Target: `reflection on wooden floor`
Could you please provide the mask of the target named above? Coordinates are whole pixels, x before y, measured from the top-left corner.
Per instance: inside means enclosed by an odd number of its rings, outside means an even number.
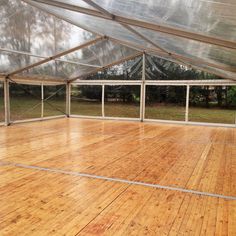
[[[146,123],[90,120],[72,119],[62,119],[42,122],[23,124],[0,128],[0,235],[236,235],[236,169],[236,129],[229,128],[150,124]],[[161,189],[106,180],[83,177],[70,174],[76,172],[127,180],[155,184],[203,192],[207,195],[200,195],[165,189]],[[68,173],[54,172],[30,168],[39,167],[64,171]],[[223,198],[208,196],[207,194],[221,194]],[[29,167],[20,167],[15,163],[23,164]],[[233,199],[227,199],[223,197],[228,195]]]

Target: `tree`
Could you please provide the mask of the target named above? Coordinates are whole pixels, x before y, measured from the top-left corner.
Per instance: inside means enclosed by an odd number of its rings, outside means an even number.
[[[227,97],[226,95],[227,99],[227,105],[229,105],[229,104],[234,107],[236,107],[236,87],[234,86],[235,87],[230,87],[228,91],[227,92]]]

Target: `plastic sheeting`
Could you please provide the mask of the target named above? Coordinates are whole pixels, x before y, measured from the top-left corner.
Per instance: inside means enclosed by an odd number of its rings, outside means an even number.
[[[106,35],[129,47],[125,47],[108,41],[100,42],[65,56],[61,59],[82,63],[88,65],[78,65],[74,63],[51,62],[33,69],[24,74],[34,73],[67,78],[78,77],[92,72],[94,68],[110,64],[136,52],[133,48],[147,50],[155,48],[151,43],[116,22],[101,18],[57,7],[31,1],[34,7],[19,0],[0,0],[0,16],[2,20],[0,27],[0,48],[26,52],[37,55],[46,56],[51,56],[95,38],[95,35]],[[232,0],[223,1],[185,0],[132,0],[128,1],[122,0],[92,0],[101,7],[114,14],[137,20],[194,32],[231,41],[236,41],[236,29],[235,25],[236,19],[236,3]],[[138,27],[131,27],[167,51],[186,58],[186,63],[219,75],[223,77],[235,79],[236,55],[235,50],[174,36]],[[0,73],[5,73],[31,64],[34,60],[29,56],[18,56],[24,58],[17,63],[9,56],[5,56],[5,52],[0,58],[1,63]],[[92,10],[96,10],[83,1],[71,0],[67,1],[58,0],[56,1]],[[179,62],[184,61],[162,53],[161,57]],[[23,59],[27,57],[31,59]]]
[[[236,74],[231,71],[235,71],[236,59],[236,50],[231,50],[226,48],[213,45],[170,35],[138,27],[131,26],[137,31],[156,44],[168,51],[186,58],[186,60],[179,60],[180,63],[186,62],[188,64],[197,65],[199,69],[204,69],[207,67],[211,71],[210,67],[215,68],[212,73],[221,69],[220,75],[227,78],[235,78]],[[194,7],[193,1],[143,1],[124,1],[120,0],[116,1],[103,1],[97,0],[98,5],[115,14],[153,23],[163,23],[165,18],[165,23],[172,24],[166,19],[174,19],[175,17],[169,18],[165,17],[165,9],[173,12],[173,16],[176,16],[176,22],[181,25],[181,19],[183,22],[183,26],[178,28],[191,28],[197,30],[197,25],[201,26],[203,31],[199,33],[212,32],[218,32],[219,30],[217,24],[215,23],[213,28],[218,30],[206,31],[202,22],[191,25],[190,22],[188,26],[184,27],[185,18],[181,18],[182,12],[177,5],[177,3],[186,5],[186,10],[190,9],[196,13],[192,20],[194,23],[194,19],[203,20],[200,13]],[[146,41],[146,40],[131,32],[117,22],[104,19],[72,11],[66,10],[62,8],[36,3],[40,7],[47,11],[88,30],[120,40],[125,44],[142,47],[144,49],[155,49],[155,46]],[[235,29],[236,27],[230,27],[226,26],[221,29],[223,38],[224,35],[231,34],[227,39],[233,40],[236,34]],[[233,21],[226,21],[229,25],[233,26]],[[169,56],[161,56],[169,60]],[[161,14],[159,9],[163,9],[163,14]],[[210,36],[216,36],[212,33],[209,33]],[[223,4],[224,8],[228,4]],[[171,58],[174,59],[178,62],[177,58]],[[179,21],[177,16],[179,13]],[[231,5],[234,9],[234,4]],[[212,20],[214,17],[212,14]],[[229,17],[234,17],[233,15]]]
[[[93,0],[99,5],[114,14],[140,20],[147,22],[168,25],[177,28],[204,34],[204,35],[215,36],[232,41],[236,41],[236,4],[235,0],[213,0],[209,1],[203,0],[128,0]]]
[[[90,40],[94,39],[96,35],[83,29],[55,17],[54,16],[20,1],[4,1],[0,2],[2,7],[0,11],[3,21],[0,27],[0,47],[5,50],[13,50],[20,54],[9,52],[4,52],[0,50],[0,73],[9,73],[20,68],[30,65],[43,59],[27,55],[23,55],[19,52],[28,53],[34,55],[48,57],[82,44]],[[52,77],[67,78],[80,76],[88,73],[99,67],[112,63],[125,57],[138,53],[133,49],[105,40],[96,43],[75,52],[69,54],[59,59],[70,61],[73,63],[59,62],[50,62],[24,72],[24,75],[44,75]],[[76,63],[86,64],[84,66]],[[85,7],[86,3],[81,5]],[[94,66],[86,66],[88,64]],[[21,21],[18,20],[20,17]]]
[[[91,33],[57,18],[43,11],[17,0],[0,1],[0,16],[1,20],[0,29],[0,47],[12,50],[21,51],[43,56],[51,56],[79,45],[96,37],[95,35]]]
[[[130,60],[126,60],[126,61],[119,64],[114,65],[96,73],[89,74],[88,76],[82,76],[87,80],[122,80],[126,81],[133,80],[141,80],[142,78],[142,56],[138,56]]]
[[[6,73],[6,74],[18,69],[19,69],[28,65],[39,61],[41,59],[39,58],[27,55],[18,54],[16,53],[4,52],[0,51],[0,74],[2,73]]]
[[[83,1],[71,0],[67,0],[66,2],[67,4],[71,4],[79,7],[91,9],[95,9],[93,7]],[[57,0],[57,2],[65,3],[64,2],[66,1],[62,0]]]
[[[115,61],[122,60],[137,53],[137,51],[115,43],[105,40],[103,40],[91,45],[90,46],[66,55],[59,59],[64,60],[74,61],[76,63],[69,63],[65,61],[51,61],[32,68],[32,69],[27,70],[22,74],[27,75],[36,75],[47,76],[51,78],[55,77],[63,79],[73,79],[90,73],[97,70],[97,69],[107,65]],[[80,66],[77,62],[82,63]]]
[[[64,19],[74,24],[87,30],[95,33],[99,35],[106,35],[110,37],[139,45],[140,45],[147,47],[151,45],[144,40],[138,37],[133,33],[126,29],[118,23],[97,17],[92,16],[72,11],[40,3],[35,3],[34,1],[34,5],[48,12]]]
[[[223,78],[231,79],[235,79],[236,77],[236,73],[232,72],[217,68],[212,67],[202,63],[193,62],[192,61],[190,65],[190,63],[186,63],[186,65],[188,65],[198,70],[202,70],[207,72],[210,73],[217,75]],[[149,54],[169,61],[179,64],[178,60],[175,60],[175,59],[171,57],[167,57],[161,56],[157,53],[151,53]]]
[[[150,39],[156,44],[163,48],[169,52],[172,52],[185,57],[196,60],[201,60],[221,66],[228,66],[228,70],[229,69],[235,70],[236,64],[236,50],[232,50],[218,46],[208,44],[199,42],[192,40],[176,37],[166,34],[138,27],[132,27],[146,37]]]
[[[35,76],[39,75],[42,78],[44,76],[51,79],[55,78],[62,79],[69,79],[70,77],[74,78],[93,71],[96,68],[84,66],[65,62],[57,61],[51,61],[49,62],[25,71],[21,74],[29,77],[30,76]]]
[[[134,54],[138,53],[136,50],[129,48],[113,42],[107,40],[103,40],[91,45],[87,47],[69,54],[65,55],[62,59],[71,60],[93,65],[98,66],[105,66],[115,61],[121,60],[123,58],[134,55]]]

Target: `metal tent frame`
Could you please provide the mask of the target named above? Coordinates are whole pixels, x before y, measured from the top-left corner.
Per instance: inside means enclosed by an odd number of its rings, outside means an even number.
[[[145,96],[146,86],[151,85],[156,85],[161,86],[165,85],[180,86],[186,86],[186,104],[185,121],[181,123],[189,124],[193,124],[197,122],[188,122],[189,104],[189,92],[190,86],[205,85],[236,86],[235,68],[229,65],[217,64],[200,59],[191,58],[166,49],[135,29],[134,27],[138,27],[158,32],[164,33],[171,36],[182,38],[217,46],[232,50],[236,50],[236,42],[220,38],[180,29],[161,24],[147,22],[142,20],[134,19],[114,14],[110,12],[92,0],[82,0],[92,8],[87,8],[70,4],[65,2],[54,0],[22,0],[22,1],[72,24],[96,35],[96,38],[83,43],[77,46],[53,55],[47,57],[40,55],[27,52],[14,50],[6,48],[0,48],[0,52],[4,52],[34,57],[41,60],[7,73],[0,74],[0,80],[4,81],[4,95],[5,117],[5,125],[10,125],[10,108],[9,85],[11,79],[20,83],[39,84],[42,86],[42,102],[43,100],[43,86],[49,84],[66,84],[66,113],[67,117],[76,117],[70,113],[71,101],[71,84],[88,85],[98,85],[102,86],[102,118],[106,118],[111,119],[111,117],[106,117],[104,113],[104,90],[106,85],[140,85],[140,117],[134,120],[146,121],[145,116]],[[172,61],[179,64],[198,69],[226,78],[225,80],[198,81],[194,80],[182,81],[162,81],[158,80],[152,81],[145,79],[145,54],[149,54]],[[76,23],[65,17],[45,8],[41,4],[45,4],[78,13],[80,13],[117,23],[126,30],[150,46],[141,45],[137,43],[132,43],[113,36],[106,35],[100,32],[96,32],[90,29],[85,27],[79,23]],[[134,50],[134,53],[104,65],[98,65],[69,60],[61,58],[62,57],[76,51],[87,48],[92,45],[96,45],[100,41],[108,41]],[[143,56],[143,61],[142,80],[138,81],[119,81],[105,80],[101,81],[97,80],[91,81],[83,80],[84,77],[134,58]],[[93,69],[87,73],[77,76],[64,79],[45,76],[44,78],[21,74],[24,72],[36,67],[52,61],[64,62],[70,64],[84,66]],[[45,119],[41,114],[41,118],[33,120],[40,120]],[[43,115],[43,102],[42,104],[42,113]],[[223,72],[230,72],[228,74]],[[217,69],[212,71],[211,69]]]

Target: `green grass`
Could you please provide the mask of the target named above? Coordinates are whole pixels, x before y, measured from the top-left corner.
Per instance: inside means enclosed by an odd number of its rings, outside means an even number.
[[[235,124],[236,110],[223,109],[215,108],[205,109],[207,108],[200,108],[190,107],[189,112],[189,121],[199,122],[216,123]]]
[[[92,116],[101,116],[102,114],[102,107],[101,102],[84,102],[73,101],[72,99],[71,104],[71,114],[77,115]]]
[[[150,119],[170,120],[180,121],[184,121],[185,119],[185,107],[177,106],[171,105],[173,106],[166,106],[160,105],[156,104],[158,105],[146,105],[145,108],[145,118]]]
[[[189,110],[189,121],[198,122],[216,123],[235,124],[235,122],[236,110],[225,109],[215,108],[217,107],[208,108],[190,107]],[[146,105],[145,117],[151,119],[169,120],[184,121],[185,119],[185,107],[183,106],[165,105],[165,106],[158,104],[154,105]]]
[[[41,116],[41,101],[34,99],[30,98],[28,99],[24,97],[19,97],[15,98],[15,97],[10,99],[10,116],[12,121],[19,120],[36,118],[40,118]],[[45,101],[44,106],[44,115],[45,117],[50,116],[63,115],[63,113],[54,108],[47,103]],[[63,100],[59,100],[51,99],[47,101],[52,105],[65,112],[65,101]],[[0,119],[4,120],[4,109],[1,109],[0,115]],[[3,102],[0,102],[0,108],[2,103]]]
[[[232,110],[213,108],[208,109],[204,108],[190,107],[189,110],[189,121],[202,122],[216,123],[235,124],[235,119],[236,111]],[[37,118],[41,116],[41,108],[40,101],[34,99],[19,98],[15,99],[11,99],[11,119],[14,120],[24,119]],[[180,121],[184,121],[185,117],[185,107],[169,105],[165,106],[157,104],[152,105],[146,105],[145,118],[153,119],[174,120]],[[139,118],[139,106],[134,104],[128,104],[112,102],[105,102],[105,115],[112,117],[122,117]],[[71,106],[71,114],[83,115],[92,116],[102,116],[101,107],[101,102],[84,102],[72,101]],[[62,113],[52,108],[52,107],[45,103],[44,115],[47,116],[60,115],[64,113]],[[65,101],[53,99],[53,100],[48,101],[62,110],[65,111]],[[4,111],[3,100],[0,100],[0,121],[4,121]],[[33,109],[28,110],[37,104],[40,104]]]
[[[105,108],[104,106],[105,111],[105,115],[108,117],[119,117],[134,118],[138,118],[140,113],[139,108],[139,106],[131,104],[126,104],[111,102],[105,102]],[[86,101],[80,102],[76,101],[72,101],[71,104],[71,114],[81,115],[90,116],[101,116],[102,114],[102,107],[101,102],[84,102]]]
[[[139,118],[140,116],[140,109],[139,104],[129,104],[110,102],[106,102],[104,106],[105,114],[106,116],[111,117],[117,117],[134,118]]]

